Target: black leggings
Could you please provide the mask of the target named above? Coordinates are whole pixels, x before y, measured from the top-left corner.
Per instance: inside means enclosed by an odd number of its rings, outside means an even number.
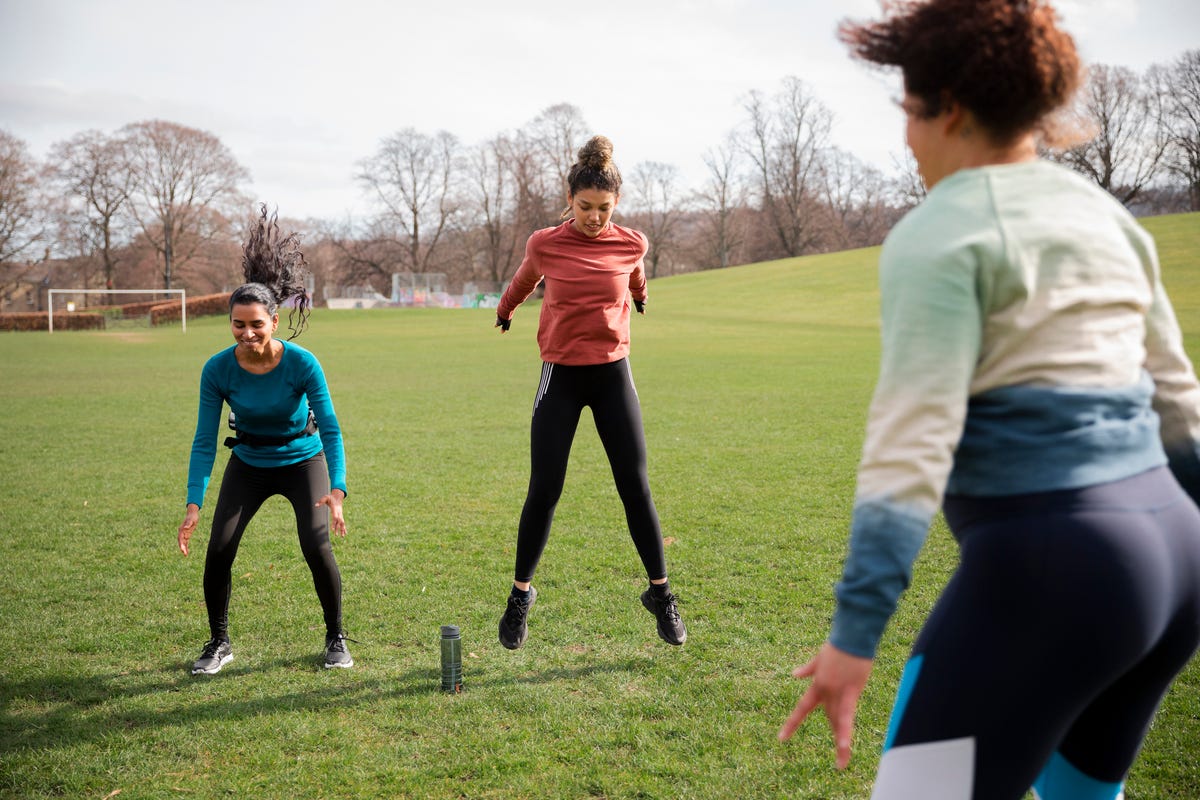
[[[945,516],[961,547],[961,563],[922,630],[904,672],[873,797],[885,800],[914,796],[982,800],[1019,800],[1033,784],[1041,800],[1116,798],[1164,693],[1200,644],[1200,512],[1164,467],[1118,481],[1081,489],[996,498],[946,497]],[[943,793],[932,793],[930,781],[939,781]]]
[[[581,366],[544,364],[534,406],[531,428],[531,474],[527,496],[520,519],[515,560],[515,581],[530,582],[548,539],[554,512],[563,488],[571,446],[583,406],[591,407],[596,428],[607,455],[620,498],[624,506],[629,531],[650,580],[665,578],[667,573],[659,520],[650,492],[646,463],[646,451],[640,407],[627,359],[606,364]]]
[[[301,462],[281,467],[265,468],[250,466],[232,454],[224,473],[213,518],[204,571],[203,586],[211,633],[214,638],[227,638],[229,604],[232,584],[231,571],[244,530],[265,500],[274,495],[283,495],[294,509],[301,550],[310,569],[323,612],[327,635],[341,634],[341,578],[329,539],[328,509],[315,507],[316,502],[330,491],[327,465],[323,452]]]

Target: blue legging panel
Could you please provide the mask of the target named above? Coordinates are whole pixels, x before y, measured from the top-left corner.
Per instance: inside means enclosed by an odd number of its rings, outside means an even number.
[[[1200,644],[1200,512],[1164,467],[1120,481],[1082,489],[993,498],[946,497],[944,513],[961,549],[961,562],[918,637],[893,715],[885,756],[895,765],[906,758],[905,747],[969,740],[972,800],[1020,800],[1043,772],[1041,800],[1116,797],[1164,694]],[[902,787],[877,786],[876,797],[905,797]],[[1051,780],[1074,789],[1055,792]],[[1091,794],[1075,792],[1086,784]]]

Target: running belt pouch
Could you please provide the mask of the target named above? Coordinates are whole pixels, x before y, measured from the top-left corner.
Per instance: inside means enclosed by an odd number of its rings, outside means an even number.
[[[224,440],[224,446],[232,448],[240,444],[244,444],[252,446],[278,446],[285,445],[301,437],[315,434],[318,430],[314,414],[310,408],[307,426],[298,433],[290,436],[273,436],[253,434],[245,431],[237,430],[236,436],[228,437]]]

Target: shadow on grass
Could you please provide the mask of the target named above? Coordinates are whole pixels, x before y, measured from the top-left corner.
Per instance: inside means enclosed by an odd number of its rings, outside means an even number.
[[[364,671],[324,670],[310,654],[241,664],[233,661],[216,676],[191,676],[186,665],[174,660],[159,667],[107,675],[39,675],[23,681],[0,681],[0,755],[76,746],[103,738],[115,731],[132,732],[229,721],[290,712],[310,714],[374,704],[391,699],[429,697],[441,694],[439,668],[416,668],[384,676],[364,675]],[[648,668],[650,661],[632,658],[614,662],[593,661],[580,665],[557,665],[513,673],[508,667],[472,669],[466,692],[494,690],[519,685],[567,682],[605,673],[640,672]],[[279,687],[276,691],[262,685],[262,678],[276,672],[290,684],[306,680],[302,688]],[[307,682],[316,673],[328,673],[329,681],[317,687]],[[253,696],[233,696],[241,690]]]

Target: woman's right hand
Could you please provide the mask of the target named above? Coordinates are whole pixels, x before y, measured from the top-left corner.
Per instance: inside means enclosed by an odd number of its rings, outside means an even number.
[[[190,539],[196,528],[199,518],[199,507],[195,504],[189,503],[186,508],[185,517],[178,530],[178,544],[181,552],[186,556],[189,554],[189,546]]]
[[[831,729],[835,744],[837,769],[845,769],[850,759],[854,725],[858,701],[864,691],[874,660],[849,654],[826,642],[809,662],[793,671],[793,676],[799,678],[812,678],[811,682],[780,730],[778,736],[781,741],[788,740],[813,709],[822,707]]]

